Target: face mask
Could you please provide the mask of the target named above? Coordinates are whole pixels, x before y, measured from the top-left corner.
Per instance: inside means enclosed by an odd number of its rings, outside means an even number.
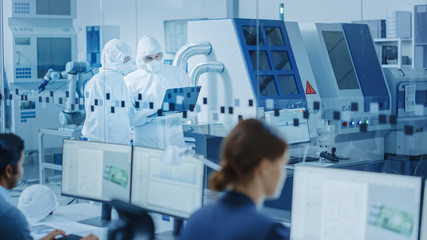
[[[124,75],[124,76],[136,70],[137,69],[136,66],[129,61],[129,62],[124,63],[122,67],[122,75]]]
[[[268,198],[270,199],[278,199],[281,195],[281,193],[285,183],[287,174],[286,169],[284,170],[283,168],[281,169],[282,173],[276,188],[274,193],[273,195]]]
[[[153,73],[158,72],[160,69],[162,65],[161,61],[153,60],[151,61],[147,63],[146,62],[146,66],[148,70],[149,71]]]

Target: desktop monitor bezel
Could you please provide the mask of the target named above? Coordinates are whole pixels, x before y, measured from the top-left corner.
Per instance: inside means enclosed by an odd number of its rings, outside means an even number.
[[[198,210],[198,209],[189,214],[189,216],[182,216],[164,211],[160,211],[156,209],[151,209],[141,205],[141,204],[136,203],[132,202],[132,198],[133,194],[132,193],[133,188],[131,185],[131,194],[130,203],[139,207],[147,211],[147,212],[156,213],[167,216],[180,219],[187,219]],[[201,206],[199,209],[203,207],[205,203],[204,199],[205,193],[205,183],[204,179],[206,174],[205,168],[206,166],[202,163],[204,162],[200,161],[203,166],[202,175],[202,183],[201,202]],[[133,182],[133,172],[135,161],[135,156],[134,158],[135,150],[136,149],[149,149],[161,151],[166,151],[163,149],[156,148],[152,148],[137,146],[133,146],[132,159],[132,184]],[[193,157],[197,158],[198,154],[191,154],[191,157]]]
[[[85,142],[99,144],[113,145],[117,145],[127,147],[131,148],[130,149],[130,168],[129,194],[128,198],[126,200],[120,199],[122,200],[130,203],[131,199],[132,185],[132,175],[133,169],[132,171],[133,161],[133,147],[130,145],[119,144],[115,144],[99,142],[92,142],[81,140],[63,139],[62,150],[62,163],[63,165],[64,157],[63,159],[64,154],[64,150],[65,142]],[[64,176],[63,173],[64,168],[62,166],[61,177],[61,195],[64,196],[81,199],[90,201],[94,201],[108,204],[115,198],[109,199],[104,199],[92,197],[81,196],[77,194],[74,194],[64,193],[63,188],[63,180]]]
[[[347,172],[352,174],[359,173],[363,175],[363,176],[359,178],[367,177],[367,175],[371,175],[371,176],[375,175],[388,178],[393,176],[397,177],[406,178],[412,178],[417,181],[417,184],[419,184],[419,189],[415,189],[417,190],[419,195],[418,208],[418,217],[414,221],[414,226],[418,227],[415,234],[417,240],[420,239],[420,233],[421,229],[420,225],[422,214],[421,210],[423,206],[422,198],[422,194],[423,182],[421,177],[401,175],[381,173],[377,172],[371,172],[349,169],[338,168],[330,167],[304,166],[295,166],[293,175],[294,179],[293,183],[292,200],[292,209],[297,209],[296,205],[293,204],[302,202],[296,199],[297,195],[295,191],[298,189],[298,186],[296,185],[295,176],[299,171],[304,171],[308,169],[310,170],[329,171],[338,171]],[[297,216],[297,211],[293,211],[291,214],[291,228],[298,228],[294,226],[297,222],[293,221],[294,215]],[[302,239],[297,237],[293,234],[291,229],[291,239]],[[353,177],[355,176],[350,176]]]

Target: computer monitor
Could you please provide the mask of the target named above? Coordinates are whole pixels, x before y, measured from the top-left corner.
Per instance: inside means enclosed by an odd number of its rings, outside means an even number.
[[[422,212],[421,221],[420,236],[420,240],[427,240],[427,179],[424,184],[424,191]]]
[[[196,157],[191,155],[185,155],[181,156],[181,163],[176,165],[165,163],[162,159],[165,152],[161,150],[142,147],[134,147],[133,154],[133,165],[132,188],[131,203],[153,212],[157,212],[162,214],[184,219],[189,217],[193,212],[202,207],[203,197],[203,189],[204,165],[202,161]]]
[[[132,146],[111,144],[73,140],[64,140],[63,144],[62,181],[61,195],[97,201],[105,203],[113,199],[119,199],[125,201],[130,201],[131,177],[131,168]],[[103,207],[103,219],[105,223],[96,221],[94,222],[85,222],[93,225],[104,226],[111,216],[107,216],[112,209],[108,210],[106,203]]]
[[[291,240],[323,240],[348,239],[373,240],[381,239],[394,240],[414,240],[418,239],[421,186],[421,178],[415,177],[338,169],[301,166],[296,166],[294,172],[291,220]]]

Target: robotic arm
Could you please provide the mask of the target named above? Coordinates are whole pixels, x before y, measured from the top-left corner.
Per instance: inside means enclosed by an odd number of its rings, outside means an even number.
[[[60,73],[53,70],[54,69],[49,69],[48,71],[43,78],[41,83],[40,83],[38,88],[39,92],[40,93],[45,90],[45,88],[49,83],[50,81],[54,81],[58,80],[61,76],[61,74]]]
[[[66,64],[65,71],[61,72],[58,72],[52,69],[49,69],[43,78],[41,83],[39,84],[38,89],[39,93],[45,90],[46,87],[51,81],[55,81],[61,78],[63,79],[67,79],[67,88],[68,96],[65,104],[65,108],[59,115],[59,119],[62,126],[71,125],[81,125],[85,118],[85,113],[79,109],[75,109],[73,108],[76,95],[76,92],[79,98],[83,97],[85,83],[94,75],[91,71],[92,67],[90,63],[86,61],[83,62],[69,62]]]
[[[92,67],[89,62],[85,61],[86,62],[68,62],[66,65],[66,69],[62,75],[67,78],[67,83],[68,87],[67,89],[69,96],[66,101],[65,109],[60,113],[59,118],[61,125],[65,126],[68,125],[81,125],[85,118],[85,113],[77,109],[76,111],[73,107],[74,101],[75,101],[76,93],[78,94],[79,98],[83,97],[85,83],[92,77]]]

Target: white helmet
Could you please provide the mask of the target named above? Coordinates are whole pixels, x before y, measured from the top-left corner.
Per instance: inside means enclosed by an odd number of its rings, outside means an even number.
[[[59,204],[55,195],[53,191],[48,187],[44,185],[36,184],[25,189],[20,195],[17,207],[24,215],[29,223],[30,224],[34,224],[40,221],[46,217],[52,212],[54,211]]]

